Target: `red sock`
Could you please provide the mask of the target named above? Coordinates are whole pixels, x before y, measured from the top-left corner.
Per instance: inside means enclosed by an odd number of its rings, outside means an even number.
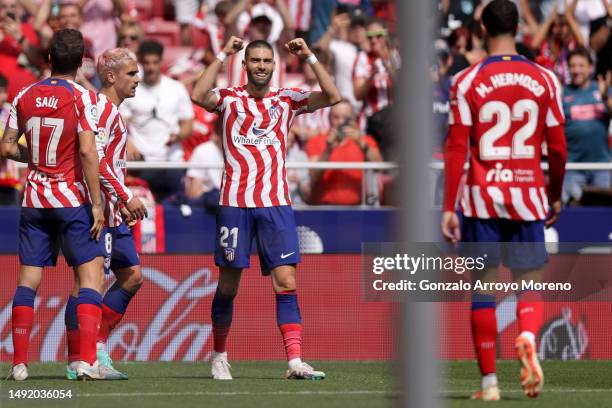
[[[124,314],[116,312],[105,304],[102,304],[102,318],[98,334],[98,341],[104,342],[105,344],[109,336],[111,330],[115,328],[122,318]]]
[[[80,333],[78,329],[68,329],[67,332],[68,359],[69,363],[70,362],[80,361]]]
[[[214,350],[214,351],[218,353],[222,353],[226,351],[226,341],[231,325],[223,326],[218,326],[214,324],[213,325]]]
[[[480,369],[482,375],[492,374],[496,372],[496,349],[497,327],[496,321],[495,308],[488,308],[475,309],[471,311],[471,315],[472,331],[474,346]]]
[[[13,366],[21,363],[28,364],[28,350],[30,337],[34,316],[34,308],[27,306],[17,306],[12,308],[12,335],[14,352],[13,361]]]
[[[101,320],[102,310],[99,306],[91,304],[80,304],[77,308],[77,313],[80,335],[80,359],[92,365],[96,360],[96,343],[98,336],[98,330]]]
[[[537,336],[542,325],[543,321],[544,304],[540,293],[533,291],[526,291],[520,295],[517,305],[516,312],[517,319],[519,324],[519,328],[521,332],[526,331],[530,332]]]
[[[288,361],[297,358],[301,358],[301,346],[302,338],[301,334],[302,330],[302,325],[298,323],[290,323],[286,324],[279,325],[279,328],[282,334],[283,338],[284,345],[286,352]]]

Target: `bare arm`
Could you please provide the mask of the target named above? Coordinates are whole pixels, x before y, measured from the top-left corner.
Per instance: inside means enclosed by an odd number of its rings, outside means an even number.
[[[178,136],[179,140],[183,140],[187,138],[192,134],[193,124],[193,119],[181,119],[183,120],[179,120],[179,132]]]
[[[350,26],[350,19],[346,13],[342,13],[332,17],[330,25],[328,29],[318,42],[314,45],[326,52],[328,52],[330,43],[333,38],[338,38],[341,32],[346,29]],[[344,40],[343,38],[340,39]]]
[[[342,98],[336,86],[331,77],[321,63],[317,61],[311,67],[318,81],[322,91],[320,92],[312,92],[308,104],[308,111],[312,112],[318,109],[333,105],[339,102]],[[291,41],[285,44],[285,49],[289,52],[305,60],[309,58],[313,55],[303,39],[299,38]]]
[[[19,0],[19,2],[22,6],[27,12],[28,13],[32,15],[35,15],[39,6],[38,5],[35,1],[31,0]]]
[[[603,24],[596,32],[591,34],[591,36],[589,40],[591,48],[596,52],[601,51],[606,44],[609,38],[612,33],[612,29],[607,24]],[[602,0],[603,5],[607,12],[606,16],[607,20],[612,20],[612,2],[608,3],[607,0]]]
[[[115,11],[117,15],[121,15],[122,13],[126,11],[127,7],[126,6],[126,1],[124,0],[113,0],[113,4],[115,8]]]
[[[193,102],[210,112],[214,112],[217,106],[218,101],[218,97],[212,92],[215,82],[223,63],[222,61],[216,58],[204,71],[194,86],[191,97]],[[242,49],[244,44],[243,40],[233,35],[226,44],[222,52],[228,56],[234,54]]]
[[[24,163],[28,163],[29,156],[28,152],[27,147],[19,144],[18,142],[19,138],[19,131],[8,127],[2,138],[2,143],[0,147],[0,152],[3,157],[11,159],[20,162]]]
[[[530,9],[528,0],[520,0],[520,11],[529,29],[530,35],[534,35],[538,30],[539,25],[532,13]]]
[[[295,37],[295,23],[292,18],[290,14],[289,10],[286,4],[285,0],[276,0],[276,9],[280,15],[284,24],[282,32],[280,38],[280,42],[284,43]]]
[[[231,33],[237,33],[236,23],[238,16],[250,6],[252,0],[240,0],[227,14],[223,19],[223,23],[227,29]]]
[[[554,21],[557,17],[556,12],[552,12],[544,22],[535,32],[532,40],[531,47],[534,49],[539,49],[542,44],[546,39],[551,26]]]
[[[574,16],[577,5],[577,0],[573,0],[571,4],[567,8],[565,13],[568,25],[574,37],[577,46],[585,46],[586,42],[578,24]]]

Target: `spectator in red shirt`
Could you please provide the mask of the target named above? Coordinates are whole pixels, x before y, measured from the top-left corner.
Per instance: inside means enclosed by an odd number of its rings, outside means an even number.
[[[42,57],[40,52],[38,39],[34,30],[30,24],[22,22],[24,12],[17,0],[0,0],[0,73],[10,80],[8,91],[8,101],[10,102],[22,88],[31,84],[37,81],[37,76],[25,66],[36,66],[42,63]]]
[[[371,136],[363,134],[357,127],[351,103],[347,100],[343,100],[331,108],[330,115],[330,130],[314,137],[309,140],[306,146],[306,151],[311,161],[354,162],[360,162],[369,161],[373,162],[382,161],[382,157],[376,142]],[[317,170],[311,171],[312,199],[312,204],[345,205],[356,205],[361,203],[361,197],[363,172],[359,170]]]

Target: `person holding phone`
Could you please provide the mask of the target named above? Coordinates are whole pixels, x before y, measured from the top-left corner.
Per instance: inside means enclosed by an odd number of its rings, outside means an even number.
[[[340,103],[331,107],[329,121],[331,126],[329,130],[311,138],[306,145],[306,151],[311,161],[362,162],[369,161],[374,162],[383,161],[377,142],[370,136],[359,130],[350,100],[343,99]],[[361,203],[361,194],[363,172],[359,170],[322,170],[316,169],[311,172],[312,193],[311,198],[311,204],[344,205],[356,205]]]

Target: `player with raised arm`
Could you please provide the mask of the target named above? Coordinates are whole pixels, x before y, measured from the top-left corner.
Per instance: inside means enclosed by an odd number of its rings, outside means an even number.
[[[97,145],[100,158],[100,178],[103,191],[104,213],[104,228],[102,236],[106,253],[104,268],[112,270],[117,279],[104,295],[102,302],[102,318],[98,334],[97,349],[97,357],[100,364],[106,366],[115,373],[115,379],[127,379],[126,375],[119,372],[113,368],[111,359],[105,347],[110,331],[117,325],[124,315],[129,303],[142,284],[143,280],[136,248],[132,234],[128,227],[147,215],[145,206],[124,184],[126,165],[127,129],[118,109],[119,105],[127,98],[133,97],[139,82],[137,61],[128,49],[117,48],[106,51],[99,57],[97,71],[102,83],[97,108],[99,115]],[[76,379],[76,369],[79,359],[79,334],[76,318],[77,296],[79,289],[77,281],[74,290],[67,303],[65,313],[69,363],[66,369],[67,379]]]
[[[246,48],[242,64],[247,74],[248,84],[236,88],[213,89],[214,83],[225,59],[241,50],[244,44],[243,39],[231,37],[222,51],[203,73],[195,85],[192,96],[193,101],[211,112],[217,111],[223,123],[223,144],[225,164],[217,224],[215,262],[220,268],[220,277],[212,305],[214,348],[212,359],[212,374],[214,379],[232,379],[227,358],[226,341],[232,319],[234,298],[237,293],[242,270],[249,267],[251,241],[256,238],[263,275],[272,275],[272,284],[276,297],[276,317],[283,339],[289,366],[285,377],[292,379],[322,379],[326,375],[301,361],[301,319],[296,292],[296,265],[300,260],[297,233],[289,195],[285,162],[287,150],[287,136],[292,122],[297,115],[333,105],[342,99],[331,78],[302,39],[294,39],[285,45],[287,51],[310,63],[320,85],[322,92],[313,92],[296,89],[270,88],[269,83],[275,68],[273,48],[266,41],[252,41]]]
[[[20,271],[12,309],[12,331],[14,351],[13,364],[8,377],[24,381],[27,377],[27,354],[33,322],[35,296],[41,281],[44,266],[55,266],[60,247],[69,265],[75,267],[81,286],[77,301],[77,318],[80,329],[80,361],[76,370],[79,377],[105,379],[108,373],[96,360],[96,340],[102,312],[101,306],[103,282],[103,248],[98,241],[103,227],[103,213],[98,175],[99,165],[95,141],[97,122],[96,94],[74,83],[77,70],[81,64],[84,50],[83,38],[79,30],[63,29],[54,34],[50,45],[51,77],[23,89],[14,99],[7,129],[2,138],[1,156],[28,163],[28,172],[21,212],[19,241]],[[26,136],[27,148],[18,144],[18,138],[24,132]]]
[[[561,207],[560,200],[566,157],[566,147],[560,85],[553,73],[517,54],[514,38],[518,28],[518,10],[511,0],[493,0],[483,9],[482,20],[490,56],[480,63],[456,74],[451,90],[451,108],[445,158],[445,194],[441,228],[445,237],[454,242],[516,242],[525,244],[492,249],[488,246],[486,267],[482,274],[473,276],[484,282],[494,282],[500,260],[511,269],[515,280],[542,280],[541,268],[548,261],[544,244],[544,229],[556,221]],[[480,390],[471,398],[489,401],[501,399],[496,374],[496,346],[497,330],[494,292],[473,292],[471,318],[474,345],[482,377]],[[543,321],[543,300],[538,291],[519,292],[516,312],[520,333],[514,343],[521,366],[521,383],[526,396],[535,397],[542,391],[544,376],[537,357],[536,338]],[[464,216],[461,228],[455,211],[459,186],[469,145],[469,170],[460,205]],[[541,165],[543,141],[548,145],[549,183],[547,191]]]

